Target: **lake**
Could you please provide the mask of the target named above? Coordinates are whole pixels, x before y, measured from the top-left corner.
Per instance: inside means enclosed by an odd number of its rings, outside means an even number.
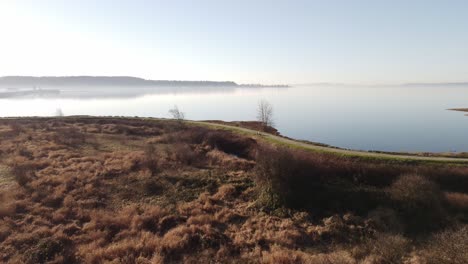
[[[453,151],[457,152],[468,151],[468,117],[461,112],[447,111],[447,108],[468,107],[468,87],[456,86],[359,86],[333,85],[304,85],[285,88],[237,88],[233,87],[163,88],[62,88],[59,95],[48,95],[5,98],[0,99],[0,116],[52,116],[59,108],[66,115],[127,116],[156,117],[169,117],[168,110],[176,105],[186,114],[186,118],[194,120],[255,120],[258,100],[265,99],[274,106],[274,119],[278,130],[285,136],[324,143],[339,147],[363,150],[443,152]]]

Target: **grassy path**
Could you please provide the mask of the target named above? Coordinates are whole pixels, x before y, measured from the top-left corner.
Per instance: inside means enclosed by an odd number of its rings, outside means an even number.
[[[199,121],[186,121],[187,123],[195,125],[201,125],[210,127],[224,129],[247,135],[270,142],[275,144],[317,152],[331,153],[344,156],[357,157],[365,159],[402,162],[412,162],[435,163],[445,163],[464,164],[468,164],[468,158],[444,157],[430,157],[410,155],[371,152],[351,150],[328,147],[306,143],[282,137],[260,132],[246,128],[221,124]]]

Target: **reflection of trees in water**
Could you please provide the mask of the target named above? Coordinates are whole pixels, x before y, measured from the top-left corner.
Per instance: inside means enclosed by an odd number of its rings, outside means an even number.
[[[140,97],[148,95],[192,94],[228,93],[233,93],[238,87],[108,87],[104,88],[98,87],[100,88],[68,88],[61,90],[60,98],[76,98],[80,99],[95,98],[129,98]]]
[[[186,95],[195,94],[228,94],[233,93],[237,90],[243,89],[256,90],[269,88],[267,87],[256,87],[230,86],[220,87],[219,86],[195,87],[191,86],[179,87],[170,86],[172,87],[60,87],[60,89],[50,90],[51,91],[57,91],[54,93],[36,93],[38,92],[30,93],[17,93],[17,96],[7,96],[10,98],[27,98],[31,97],[52,98],[81,99],[90,99],[105,98],[109,99],[118,98],[135,98],[150,95],[169,95],[188,94]]]

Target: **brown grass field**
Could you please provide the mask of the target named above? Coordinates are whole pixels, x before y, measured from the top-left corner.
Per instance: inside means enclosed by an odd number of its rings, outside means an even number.
[[[0,119],[0,263],[318,263],[468,263],[468,165],[459,164],[395,162],[388,160],[366,160],[350,157],[283,147],[243,134],[168,120],[146,120],[131,118],[68,117],[64,118],[38,118]]]

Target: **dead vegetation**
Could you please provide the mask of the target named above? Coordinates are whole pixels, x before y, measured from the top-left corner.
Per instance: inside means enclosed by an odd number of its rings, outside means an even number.
[[[321,154],[316,154],[265,146],[252,139],[227,132],[185,125],[181,122],[110,118],[46,118],[34,119],[0,120],[0,165],[7,167],[0,176],[0,263],[301,263],[467,263],[468,257],[464,249],[468,241],[466,234],[467,184],[468,168],[460,167],[379,163]]]

